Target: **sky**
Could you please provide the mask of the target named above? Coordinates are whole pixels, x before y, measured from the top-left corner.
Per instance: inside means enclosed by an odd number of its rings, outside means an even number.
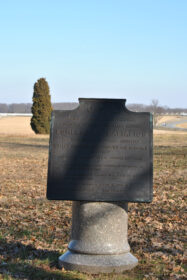
[[[30,1],[16,0],[0,0],[0,103],[32,103],[33,84],[41,77],[45,77],[49,85],[52,102],[77,102],[79,97],[112,98],[126,98],[128,103],[135,103],[150,104],[153,99],[157,99],[162,106],[187,108],[187,0],[64,0],[34,0]]]

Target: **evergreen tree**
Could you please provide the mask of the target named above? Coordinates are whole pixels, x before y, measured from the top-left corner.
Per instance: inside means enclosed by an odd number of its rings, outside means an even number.
[[[31,110],[33,115],[31,119],[31,126],[33,130],[36,134],[49,134],[50,128],[50,121],[52,109],[50,92],[48,84],[45,78],[41,78],[37,80],[37,81],[34,85],[33,99],[32,97],[33,103],[32,108]]]

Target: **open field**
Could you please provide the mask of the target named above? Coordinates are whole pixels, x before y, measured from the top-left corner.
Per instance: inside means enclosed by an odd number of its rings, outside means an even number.
[[[180,123],[182,124],[177,124],[177,127],[181,128],[185,128],[186,130],[187,126],[187,123]]]
[[[173,147],[181,147],[182,150],[183,146],[187,146],[187,132],[179,131],[158,130],[157,130],[155,130],[154,133],[154,145],[156,146]]]
[[[187,276],[185,268],[185,245],[186,227],[185,206],[187,167],[187,132],[155,132],[154,137],[154,198],[152,204],[137,204],[129,203],[129,241],[132,253],[139,259],[139,264],[134,270],[118,275],[112,274],[90,275],[74,272],[68,272],[58,269],[57,260],[59,255],[66,251],[70,233],[71,215],[71,202],[63,201],[46,201],[46,186],[48,151],[48,136],[38,136],[27,134],[15,135],[7,132],[0,135],[0,256],[0,279],[73,279],[83,279],[87,280],[100,279],[132,280],[151,279],[173,280],[177,279],[184,280]]]
[[[13,116],[9,116],[5,117],[0,117],[0,136],[1,134],[8,135],[23,135],[32,137],[32,136],[36,137],[35,133],[32,130],[30,126],[30,121],[31,117],[27,116],[17,116],[11,117]],[[175,116],[160,116],[158,122],[158,126],[162,123],[166,122],[170,123],[171,122],[183,120],[187,120],[187,116],[177,116],[173,115]],[[155,130],[154,133],[157,134],[165,133],[169,134],[173,134],[173,132],[172,131],[164,130]],[[182,128],[187,128],[187,123],[185,122],[183,123],[178,124],[175,126]],[[174,132],[177,133],[184,133],[186,132],[179,131]]]
[[[187,116],[173,115],[162,115],[164,116],[159,116],[158,119],[157,125],[160,125],[162,123],[166,123],[171,122],[180,121],[184,119],[185,121],[187,118]]]
[[[32,130],[30,126],[30,117],[21,116],[19,116],[14,117],[4,117],[0,118],[0,134],[13,135],[27,135],[34,136],[35,134]]]

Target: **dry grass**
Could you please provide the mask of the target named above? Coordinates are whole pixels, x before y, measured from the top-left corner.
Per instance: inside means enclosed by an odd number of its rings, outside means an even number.
[[[0,134],[13,135],[21,135],[34,136],[35,134],[31,128],[30,125],[30,117],[19,116],[13,117],[11,117],[7,116],[9,117],[4,117],[0,118]]]
[[[179,146],[177,147],[187,146],[187,132],[180,131],[176,131],[158,130],[154,130],[154,145],[159,146],[172,147]]]
[[[83,279],[144,280],[148,279],[152,280],[185,279],[184,242],[185,230],[184,215],[185,203],[184,199],[185,195],[187,168],[186,164],[187,146],[186,139],[180,134],[168,135],[164,134],[154,136],[154,198],[152,204],[129,204],[129,240],[133,253],[139,260],[139,265],[134,270],[118,275],[87,275],[75,272],[60,271],[57,267],[58,256],[66,250],[69,238],[71,221],[71,203],[66,201],[46,201],[46,184],[48,153],[48,138],[15,136],[0,136],[0,184],[1,188],[0,199],[0,279],[61,279]]]
[[[187,119],[187,117],[185,116],[179,116],[175,115],[171,116],[165,115],[167,116],[159,116],[158,121],[158,125],[165,122],[167,123],[168,122],[173,122],[178,121],[183,119]]]
[[[48,136],[24,135],[26,136],[11,135],[11,124],[7,135],[0,135],[0,244],[0,279],[28,279],[39,280],[43,279],[90,280],[96,279],[129,280],[165,280],[186,279],[185,268],[185,255],[184,251],[185,235],[185,194],[187,170],[186,158],[187,154],[187,133],[174,132],[154,134],[154,198],[152,204],[129,203],[129,242],[133,253],[139,260],[139,264],[134,270],[118,275],[113,274],[87,275],[75,272],[68,272],[59,270],[57,264],[58,256],[66,250],[69,238],[71,223],[71,202],[63,201],[46,201],[46,187],[48,152]]]
[[[156,129],[153,131],[154,135],[158,135],[162,134],[161,135],[165,134],[170,135],[177,135],[175,136],[181,135],[185,135],[187,132],[185,131],[173,130],[169,129],[169,130],[160,129]]]
[[[4,117],[0,118],[0,135],[13,135],[11,136],[19,135],[28,136],[32,137],[32,136],[36,137],[35,133],[33,131],[30,126],[30,121],[31,117],[18,116],[14,117],[11,117],[7,116],[9,117]],[[162,130],[154,130],[154,134],[166,134],[170,135],[177,134],[175,135],[181,134],[185,134],[187,133],[182,131]],[[176,116],[164,116],[160,118],[160,123],[166,122],[167,121],[171,121],[178,120],[182,118],[187,119],[186,117]],[[184,123],[177,126],[185,128],[187,127],[187,123]],[[42,137],[46,137],[44,134]],[[40,137],[41,139],[41,136],[37,136]]]
[[[186,130],[187,126],[187,122],[185,123],[177,124],[176,126],[180,128],[185,128]]]

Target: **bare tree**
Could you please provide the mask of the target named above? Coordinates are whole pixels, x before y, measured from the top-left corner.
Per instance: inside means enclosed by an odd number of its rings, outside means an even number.
[[[151,104],[151,111],[153,114],[153,126],[156,127],[159,119],[159,113],[161,113],[161,107],[158,106],[159,102],[157,99],[152,99]]]

